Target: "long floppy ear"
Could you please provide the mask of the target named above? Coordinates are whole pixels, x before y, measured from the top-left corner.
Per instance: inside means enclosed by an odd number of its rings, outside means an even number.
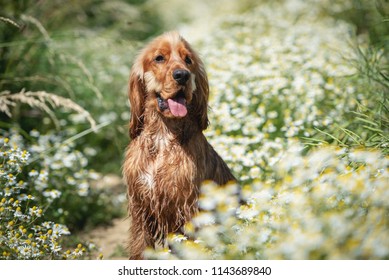
[[[207,75],[203,63],[200,59],[196,53],[195,58],[197,60],[198,68],[196,72],[195,82],[196,84],[196,90],[194,94],[193,99],[194,111],[196,116],[199,121],[200,129],[204,130],[208,127],[209,123],[208,116],[208,108],[209,88]]]
[[[137,59],[132,67],[129,82],[129,88],[128,93],[130,104],[130,111],[131,115],[129,131],[131,139],[135,139],[140,134],[143,129],[144,114],[145,106],[145,95],[143,81],[143,66],[140,59]]]

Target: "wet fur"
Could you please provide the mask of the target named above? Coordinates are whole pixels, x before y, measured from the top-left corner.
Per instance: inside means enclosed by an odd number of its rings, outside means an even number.
[[[212,180],[221,185],[235,179],[228,167],[207,141],[202,131],[208,127],[207,105],[209,93],[207,76],[202,62],[190,45],[177,33],[171,32],[158,37],[143,49],[135,61],[131,71],[129,85],[129,96],[131,108],[130,135],[132,139],[126,151],[123,167],[123,176],[128,187],[129,213],[132,221],[129,240],[129,259],[142,259],[145,248],[159,243],[163,245],[168,233],[175,232],[181,232],[184,224],[189,221],[198,210],[198,201],[200,184],[205,180]],[[159,93],[164,98],[172,98],[180,90],[184,91],[187,104],[188,114],[182,118],[176,118],[167,111],[161,111],[158,106],[156,97]],[[179,87],[172,77],[172,71],[177,68],[189,70],[192,76],[185,87]],[[162,52],[167,59],[162,63],[156,63],[154,57]],[[186,56],[191,58],[192,64],[185,63]]]

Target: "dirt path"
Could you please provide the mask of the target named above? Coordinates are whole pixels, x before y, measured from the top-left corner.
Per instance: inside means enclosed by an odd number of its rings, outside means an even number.
[[[103,254],[103,259],[128,259],[126,250],[128,237],[128,232],[130,223],[130,219],[124,216],[124,217],[113,219],[111,225],[107,226],[99,226],[81,235],[81,239],[94,243],[100,250],[92,256],[92,260],[98,258],[99,254]],[[109,189],[112,194],[122,195],[125,190],[120,176],[112,174],[107,174],[92,187],[99,188]],[[123,207],[126,207],[124,203]],[[126,213],[126,210],[122,211]]]
[[[87,240],[93,243],[99,248],[99,252],[97,252],[96,257],[102,252],[104,259],[127,259],[126,247],[127,245],[126,243],[128,238],[129,222],[129,218],[118,218],[113,220],[111,226],[102,226],[98,227],[87,233],[83,236],[84,240]]]

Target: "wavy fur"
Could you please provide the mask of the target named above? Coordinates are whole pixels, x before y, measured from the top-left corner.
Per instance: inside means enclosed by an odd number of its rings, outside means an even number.
[[[208,125],[207,105],[209,93],[208,79],[202,61],[189,44],[177,32],[170,32],[157,37],[142,50],[136,59],[131,70],[129,85],[129,96],[131,108],[130,135],[132,139],[126,151],[123,167],[123,176],[128,187],[129,213],[132,220],[129,242],[129,255],[131,259],[141,259],[145,248],[159,243],[163,244],[168,233],[181,232],[184,224],[189,221],[198,210],[199,187],[204,180],[212,180],[221,185],[235,179],[226,164],[207,141],[202,132]],[[183,104],[188,112],[183,116],[176,116],[168,105],[168,99]],[[174,74],[177,69],[188,72],[187,81],[178,83]]]

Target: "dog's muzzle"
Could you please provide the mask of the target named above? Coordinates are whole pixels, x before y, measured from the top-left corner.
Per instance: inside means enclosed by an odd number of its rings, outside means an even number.
[[[185,93],[181,90],[176,94],[175,98],[163,99],[160,94],[157,94],[157,98],[158,106],[161,111],[170,110],[173,116],[178,117],[185,117],[187,114],[187,106],[185,97]]]

